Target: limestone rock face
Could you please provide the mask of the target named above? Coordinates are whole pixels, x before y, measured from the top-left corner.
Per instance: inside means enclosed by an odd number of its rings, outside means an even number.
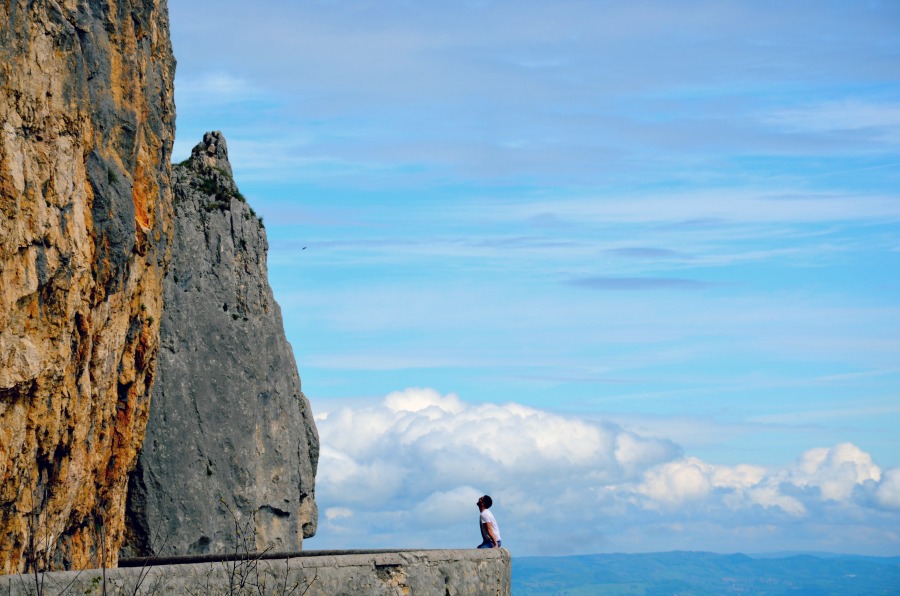
[[[299,550],[303,539],[314,534],[317,521],[314,486],[319,445],[309,403],[303,395],[292,350],[284,335],[282,317],[267,280],[267,237],[261,222],[242,197],[232,178],[225,139],[218,132],[207,133],[186,162],[174,167],[175,219],[171,266],[164,283],[164,309],[158,367],[145,443],[130,485],[128,507],[129,540],[125,553],[132,555],[189,554],[232,552],[237,548]],[[246,545],[236,537],[234,514],[242,528],[255,526],[257,533]]]
[[[174,133],[173,68],[166,0],[10,0],[0,3],[0,574],[24,570],[26,552],[51,561],[53,566],[114,565],[122,537],[127,478],[143,438],[156,357],[162,306],[162,288],[172,223],[170,152]]]

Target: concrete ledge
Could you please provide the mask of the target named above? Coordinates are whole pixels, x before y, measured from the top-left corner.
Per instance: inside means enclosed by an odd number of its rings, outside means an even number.
[[[431,594],[450,596],[477,595],[510,596],[511,558],[505,549],[468,549],[462,550],[377,551],[355,551],[345,554],[335,551],[320,554],[306,553],[288,558],[272,558],[108,569],[105,573],[106,594],[216,595],[327,596],[348,594],[395,595]],[[92,569],[81,571],[54,572],[38,575],[13,575],[0,577],[0,596],[26,596],[67,594],[102,595],[104,580],[103,570]],[[42,591],[37,590],[37,582],[42,582]]]

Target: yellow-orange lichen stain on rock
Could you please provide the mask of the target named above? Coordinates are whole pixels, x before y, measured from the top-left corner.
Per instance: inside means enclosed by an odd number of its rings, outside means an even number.
[[[113,565],[122,539],[127,478],[144,435],[159,338],[162,293],[172,221],[170,154],[174,132],[173,67],[165,0],[59,0],[55,2],[0,1],[0,573],[24,571],[32,558],[56,568]]]

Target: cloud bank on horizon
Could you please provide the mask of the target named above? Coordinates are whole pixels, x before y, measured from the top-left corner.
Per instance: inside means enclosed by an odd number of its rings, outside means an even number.
[[[896,509],[900,440],[900,230],[900,2],[703,0],[638,2],[479,0],[455,2],[269,0],[252,5],[234,0],[185,0],[169,3],[177,70],[178,135],[174,158],[183,158],[206,130],[224,130],[241,191],[266,221],[270,279],[324,438],[321,477],[322,530],[311,546],[413,545],[413,530],[420,546],[469,545],[474,493],[493,490],[516,552],[697,549],[816,550],[900,554]],[[479,416],[498,426],[503,443],[479,433]],[[431,387],[436,393],[396,392],[405,387]]]
[[[852,443],[808,449],[789,465],[773,468],[746,463],[719,466],[687,455],[670,440],[642,436],[614,424],[590,421],[515,404],[469,404],[453,394],[443,395],[430,388],[412,388],[388,394],[379,405],[344,407],[316,415],[322,444],[316,499],[323,505],[319,536],[309,543],[311,548],[473,546],[478,542],[476,499],[486,492],[492,494],[505,545],[519,555],[588,553],[601,551],[704,550],[755,552],[796,550],[843,551],[850,544],[865,544],[863,551],[873,555],[893,552],[900,528],[900,467],[881,470],[870,455]]]

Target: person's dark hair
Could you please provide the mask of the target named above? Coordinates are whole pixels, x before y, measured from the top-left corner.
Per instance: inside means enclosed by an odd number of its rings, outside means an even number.
[[[483,506],[484,504],[485,508],[490,508],[492,505],[492,500],[490,496],[486,495],[485,494],[482,498]]]

